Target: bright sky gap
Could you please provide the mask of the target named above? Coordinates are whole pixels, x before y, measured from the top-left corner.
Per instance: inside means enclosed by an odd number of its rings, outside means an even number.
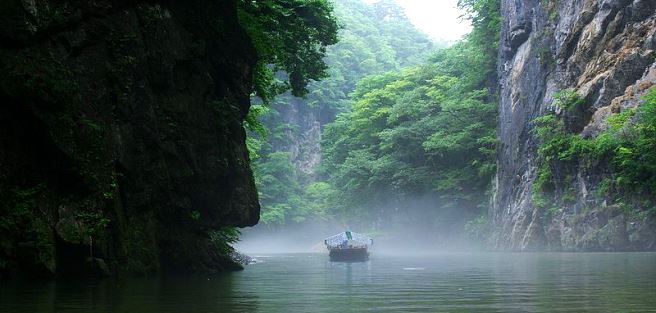
[[[462,11],[457,8],[457,4],[458,0],[395,0],[395,2],[404,8],[408,17],[414,25],[425,33],[434,40],[440,42],[453,42],[459,39],[471,30],[469,22],[465,21],[460,18]],[[370,3],[378,2],[378,0],[365,0],[365,2]]]

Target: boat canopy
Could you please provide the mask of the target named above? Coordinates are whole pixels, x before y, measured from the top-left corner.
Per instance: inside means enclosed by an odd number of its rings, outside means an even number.
[[[365,235],[349,231],[347,231],[331,236],[325,239],[325,244],[330,248],[341,246],[347,243],[353,246],[367,246],[373,244],[373,240],[369,237]]]

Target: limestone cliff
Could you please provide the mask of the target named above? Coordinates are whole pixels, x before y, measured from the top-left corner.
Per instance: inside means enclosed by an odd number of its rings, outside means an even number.
[[[207,232],[226,226],[254,225],[259,219],[259,205],[250,167],[242,122],[250,107],[251,71],[256,59],[255,51],[237,20],[236,2],[231,0],[149,1],[85,1],[7,0],[0,5],[0,210],[0,274],[18,272],[70,275],[106,265],[110,271],[141,273],[165,271],[216,271],[232,265],[215,247]]]
[[[653,217],[643,214],[630,214],[607,204],[604,198],[594,195],[606,170],[603,165],[591,169],[574,168],[575,175],[567,177],[573,187],[570,196],[574,199],[547,218],[547,212],[532,203],[532,185],[536,178],[537,148],[533,119],[554,109],[554,94],[561,90],[572,89],[585,101],[585,108],[575,116],[566,116],[570,130],[584,137],[594,137],[607,126],[606,117],[612,112],[619,112],[639,105],[641,96],[656,83],[656,66],[654,62],[656,43],[656,2],[649,0],[580,0],[574,1],[502,0],[503,26],[500,45],[499,70],[501,89],[500,113],[498,133],[500,142],[498,158],[497,188],[490,214],[494,231],[492,242],[493,248],[507,250],[656,250],[656,222]],[[565,192],[556,189],[556,197],[562,198]]]
[[[322,123],[319,109],[310,107],[307,103],[307,99],[300,98],[285,94],[281,99],[272,105],[272,110],[275,110],[275,117],[268,120],[266,126],[270,129],[275,131],[282,126],[284,127],[279,137],[273,136],[269,139],[272,146],[272,151],[282,151],[288,153],[290,161],[299,172],[306,176],[305,178],[312,180],[316,174],[316,169],[321,159],[321,151],[320,147],[321,139]]]

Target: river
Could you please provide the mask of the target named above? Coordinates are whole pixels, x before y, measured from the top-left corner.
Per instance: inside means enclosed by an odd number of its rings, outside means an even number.
[[[261,262],[247,267],[244,271],[208,277],[153,279],[145,278],[124,280],[110,279],[93,282],[66,281],[46,282],[0,282],[0,312],[77,312],[183,313],[282,312],[510,312],[656,312],[656,253],[485,253],[479,254],[449,253],[429,256],[389,256],[373,254],[370,261],[363,263],[330,263],[325,254],[287,254],[258,256]]]

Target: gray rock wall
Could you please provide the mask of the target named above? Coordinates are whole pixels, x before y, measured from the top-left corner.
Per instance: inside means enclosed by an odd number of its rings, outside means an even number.
[[[656,250],[656,222],[651,218],[638,218],[627,216],[620,210],[591,195],[606,170],[602,167],[588,171],[578,169],[571,182],[575,189],[575,204],[564,207],[552,218],[546,218],[547,213],[531,203],[531,187],[536,177],[537,162],[536,139],[532,133],[535,118],[553,109],[554,92],[571,88],[584,98],[589,108],[570,124],[572,131],[586,137],[593,137],[606,127],[606,117],[611,113],[638,105],[640,96],[654,84],[654,61],[656,45],[656,2],[649,0],[580,0],[570,1],[502,0],[503,24],[499,57],[499,68],[501,95],[498,135],[500,140],[495,194],[490,215],[494,231],[491,241],[493,248],[503,250]]]
[[[275,108],[280,114],[280,120],[275,122],[289,124],[291,127],[285,130],[285,136],[284,140],[273,140],[273,151],[282,151],[289,152],[290,162],[302,173],[313,179],[316,174],[316,169],[321,159],[321,146],[320,148],[322,127],[319,115],[318,110],[309,106],[306,99],[298,98],[286,95],[284,98],[285,102],[276,104]],[[267,125],[272,129],[277,125]]]

